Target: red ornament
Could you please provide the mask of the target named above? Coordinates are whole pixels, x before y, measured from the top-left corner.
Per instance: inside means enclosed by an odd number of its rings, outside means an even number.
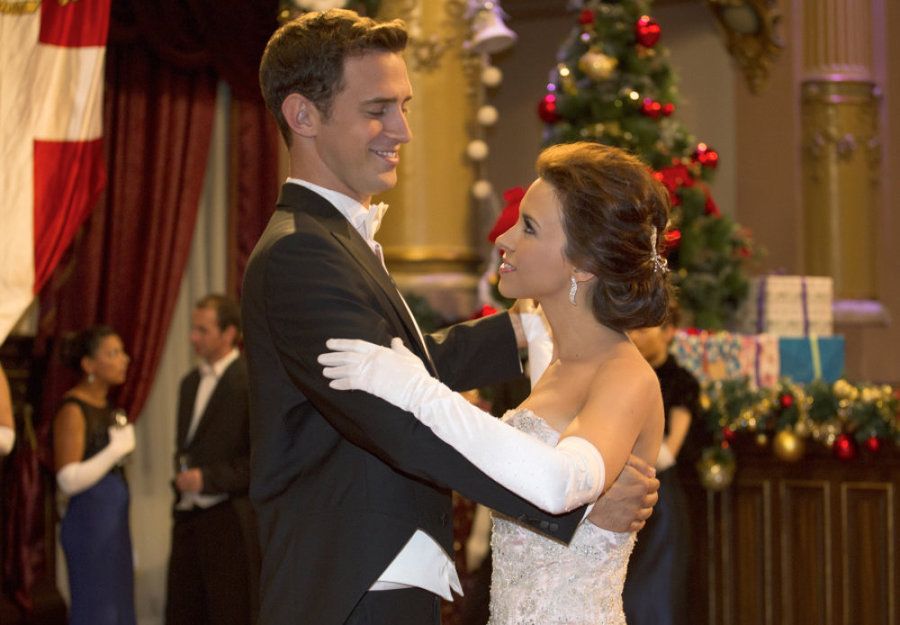
[[[593,24],[595,20],[595,16],[594,12],[589,9],[583,9],[580,14],[578,20],[580,24],[585,25],[589,25]]]
[[[642,103],[641,109],[641,113],[654,119],[659,118],[663,106],[660,103],[649,98],[645,98]]]
[[[681,202],[677,192],[681,187],[688,187],[693,186],[694,180],[687,166],[679,161],[675,160],[673,165],[665,167],[654,173],[654,177],[662,183],[667,189],[670,195],[670,200],[673,206],[678,206]]]
[[[790,408],[794,403],[794,397],[790,394],[786,393],[781,395],[779,399],[780,403],[783,408]]]
[[[881,446],[881,442],[878,437],[873,435],[867,439],[865,444],[867,449],[872,453],[876,453],[880,450]]]
[[[832,447],[834,455],[840,460],[847,461],[854,459],[857,454],[857,449],[856,444],[852,437],[847,434],[843,433],[836,437]]]
[[[538,108],[538,115],[545,123],[552,124],[557,122],[561,119],[557,109],[556,96],[552,93],[544,96],[540,102]]]
[[[721,217],[721,212],[711,195],[708,188],[705,188],[704,190],[706,197],[704,209],[705,213],[712,216],[717,217]]]
[[[655,20],[645,14],[637,20],[635,27],[635,33],[638,43],[646,47],[653,47],[659,39],[661,34],[661,29],[659,25]]]
[[[672,103],[667,103],[662,106],[661,112],[663,116],[668,117],[674,113],[675,109],[675,105]]]
[[[724,441],[731,443],[733,443],[736,437],[735,432],[731,428],[727,427],[722,427],[722,436]]]
[[[703,166],[715,169],[718,163],[719,156],[717,152],[706,144],[704,143],[699,143],[692,155],[692,160],[699,163]]]

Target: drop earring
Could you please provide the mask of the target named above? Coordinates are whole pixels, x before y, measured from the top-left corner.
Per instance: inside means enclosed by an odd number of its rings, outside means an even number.
[[[568,296],[569,300],[572,305],[577,305],[576,298],[578,287],[578,283],[573,275],[570,279],[570,287]]]
[[[87,383],[89,384],[93,384],[95,379],[95,377],[93,373],[89,373],[87,377]]]

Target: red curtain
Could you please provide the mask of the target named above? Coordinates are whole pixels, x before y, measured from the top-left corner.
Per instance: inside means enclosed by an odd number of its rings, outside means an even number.
[[[121,335],[133,361],[117,401],[132,417],[137,415],[148,395],[164,343],[190,247],[208,156],[216,94],[216,77],[209,69],[183,70],[160,64],[154,54],[141,45],[110,47],[107,58],[107,85],[104,126],[109,182],[100,206],[93,212],[73,250],[69,266],[62,269],[71,273],[60,287],[45,294],[44,309],[54,311],[52,327],[42,327],[48,335],[81,328],[100,322],[109,324]],[[74,379],[52,358],[44,391],[44,416],[52,415],[54,405]],[[58,351],[59,340],[52,351]]]
[[[112,5],[108,48],[104,119],[104,140],[109,183],[102,198],[41,294],[42,320],[36,350],[47,358],[37,429],[41,459],[48,468],[51,418],[63,392],[75,382],[56,357],[62,333],[106,322],[120,333],[132,358],[128,378],[116,401],[135,419],[148,395],[159,362],[189,252],[208,157],[217,80],[228,82],[236,102],[231,144],[234,185],[230,202],[233,250],[229,263],[230,288],[237,294],[247,258],[274,207],[277,190],[277,134],[259,95],[257,69],[265,43],[276,27],[277,0],[156,0],[116,0]],[[24,454],[9,477],[12,496],[23,505],[17,506],[6,527],[16,552],[3,571],[4,584],[27,610],[31,587],[37,577],[52,575],[43,564],[43,480],[50,475],[38,471],[38,453]]]
[[[106,101],[104,127],[109,183],[105,196],[80,234],[68,261],[60,266],[42,297],[41,344],[54,344],[62,333],[105,322],[119,331],[133,359],[126,384],[120,390],[118,402],[133,419],[140,413],[153,381],[188,256],[208,156],[217,79],[228,82],[236,102],[231,145],[234,182],[230,201],[233,248],[229,263],[229,289],[238,294],[246,260],[273,209],[277,191],[277,133],[259,93],[257,69],[267,39],[276,27],[277,3],[273,0],[249,3],[238,0],[160,0],[151,4],[138,0],[119,0],[113,3],[107,58]],[[51,357],[44,393],[43,416],[51,415],[56,401],[75,380]]]
[[[229,269],[228,276],[230,292],[239,297],[244,273],[250,254],[273,212],[279,189],[279,179],[277,157],[281,139],[274,121],[260,97],[235,100],[232,142],[241,147],[234,152],[233,169],[235,173],[232,197],[233,206],[229,223],[230,237]]]

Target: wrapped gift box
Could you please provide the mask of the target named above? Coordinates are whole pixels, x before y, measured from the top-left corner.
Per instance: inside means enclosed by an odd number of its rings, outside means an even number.
[[[770,387],[776,385],[780,374],[779,345],[777,336],[767,334],[753,335],[744,335],[725,332],[711,332],[692,330],[677,330],[670,351],[678,363],[689,371],[702,383],[726,379],[747,378],[751,386]]]
[[[779,356],[782,376],[788,377],[799,383],[808,383],[819,378],[831,383],[844,375],[844,336],[819,337],[815,336],[807,337],[779,337]]]
[[[770,333],[780,336],[802,336],[809,335],[830,336],[833,332],[832,302],[833,298],[833,281],[831,277],[769,275],[756,277],[751,285],[750,293],[739,314],[741,331],[748,334]]]
[[[738,335],[741,342],[740,359],[740,376],[749,379],[751,387],[762,388],[775,387],[781,374],[779,343],[779,337],[771,334],[758,334],[756,335]]]

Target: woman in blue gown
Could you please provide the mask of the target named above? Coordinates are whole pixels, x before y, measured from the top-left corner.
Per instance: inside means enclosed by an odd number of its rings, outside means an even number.
[[[132,549],[129,525],[129,493],[121,463],[135,446],[133,427],[108,401],[109,389],[124,382],[129,360],[121,340],[110,327],[96,325],[68,339],[63,349],[65,362],[82,374],[81,380],[65,394],[53,423],[53,443],[57,485],[68,500],[61,524],[61,541],[67,564],[70,594],[70,625],[135,625]]]

